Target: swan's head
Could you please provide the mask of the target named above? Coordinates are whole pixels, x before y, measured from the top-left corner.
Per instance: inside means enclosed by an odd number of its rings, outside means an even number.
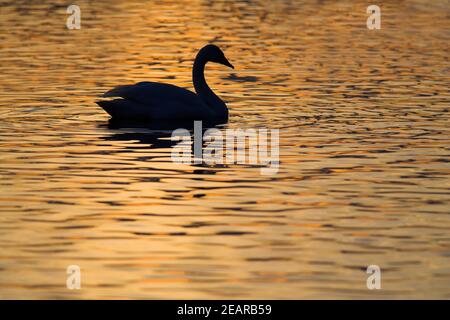
[[[234,69],[234,67],[228,60],[225,56],[223,52],[218,46],[211,44],[204,46],[200,51],[200,53],[205,57],[207,61],[209,61],[221,64],[229,67],[233,69]]]

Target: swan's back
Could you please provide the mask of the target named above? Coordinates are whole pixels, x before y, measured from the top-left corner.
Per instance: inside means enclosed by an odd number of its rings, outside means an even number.
[[[176,100],[188,104],[193,105],[199,101],[201,101],[196,94],[186,89],[169,84],[153,82],[140,82],[133,85],[127,85],[119,86],[105,93],[102,97],[121,97],[125,99],[136,101],[144,104],[148,104],[159,100],[163,101],[172,100]]]

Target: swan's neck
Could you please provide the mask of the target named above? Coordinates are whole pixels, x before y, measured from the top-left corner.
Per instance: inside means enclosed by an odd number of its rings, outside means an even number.
[[[228,110],[225,104],[210,88],[206,82],[204,75],[204,71],[207,60],[200,51],[194,62],[193,71],[193,82],[195,90],[198,96],[220,117],[228,117]]]

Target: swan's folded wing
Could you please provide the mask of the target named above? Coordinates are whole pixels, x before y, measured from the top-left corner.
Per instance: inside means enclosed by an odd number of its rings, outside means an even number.
[[[111,97],[120,97],[146,105],[150,106],[156,102],[167,102],[174,101],[178,103],[183,103],[190,105],[198,103],[198,99],[197,95],[190,91],[170,84],[151,82],[141,82],[136,84],[119,86],[105,93],[102,97],[108,98]]]

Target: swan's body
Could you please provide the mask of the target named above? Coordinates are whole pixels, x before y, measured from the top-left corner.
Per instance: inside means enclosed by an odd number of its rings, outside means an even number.
[[[112,97],[120,97],[117,99],[97,102],[113,119],[122,120],[162,120],[166,121],[177,120],[225,120],[228,116],[228,110],[226,104],[210,89],[205,80],[204,75],[204,68],[207,62],[217,62],[233,68],[226,58],[221,50],[216,45],[207,45],[199,51],[195,59],[193,70],[193,81],[196,93],[190,91],[170,84],[151,82],[142,82],[132,85],[119,86],[105,93],[103,97],[107,98]]]

